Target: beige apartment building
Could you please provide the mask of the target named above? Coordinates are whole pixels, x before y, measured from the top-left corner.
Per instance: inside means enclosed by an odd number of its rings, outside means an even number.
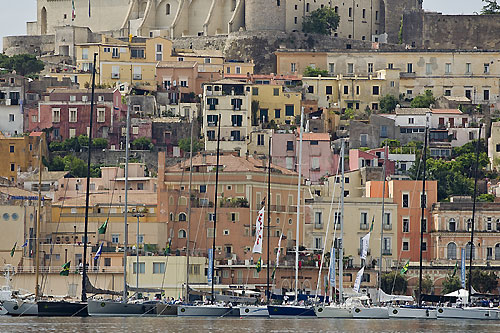
[[[276,52],[277,60],[277,73],[284,75],[297,73],[302,74],[307,66],[311,66],[325,70],[332,76],[341,74],[345,76],[363,76],[372,75],[381,70],[393,70],[400,74],[395,76],[394,80],[390,78],[388,86],[393,89],[399,86],[399,93],[410,99],[430,89],[436,96],[465,97],[475,104],[482,104],[492,109],[498,108],[500,67],[497,63],[500,58],[500,51],[471,50],[467,51],[431,50],[379,51],[355,51],[349,50],[333,52],[309,52],[280,50]]]

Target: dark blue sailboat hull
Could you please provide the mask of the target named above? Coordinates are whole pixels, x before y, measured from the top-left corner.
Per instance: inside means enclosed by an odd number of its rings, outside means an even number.
[[[299,306],[277,305],[268,305],[268,311],[270,317],[316,317],[313,307],[307,306]]]

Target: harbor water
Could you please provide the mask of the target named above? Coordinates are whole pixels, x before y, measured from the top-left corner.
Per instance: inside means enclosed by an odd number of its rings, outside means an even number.
[[[385,320],[321,319],[241,319],[219,318],[142,317],[114,318],[37,318],[0,316],[0,332],[4,333],[39,332],[62,332],[66,333],[79,332],[91,333],[98,332],[146,332],[150,333],[163,332],[236,332],[240,333],[273,332],[354,332],[358,333],[399,332],[425,333],[432,332],[449,333],[466,332],[500,332],[500,321],[486,322],[487,321],[459,320],[399,320],[389,319]]]

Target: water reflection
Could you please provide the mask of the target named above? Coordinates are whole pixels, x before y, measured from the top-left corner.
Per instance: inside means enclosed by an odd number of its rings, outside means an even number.
[[[36,331],[41,332],[87,333],[102,332],[145,332],[149,333],[164,332],[232,332],[244,333],[269,332],[298,332],[302,333],[313,332],[351,332],[356,333],[407,332],[418,333],[437,332],[441,333],[474,332],[500,332],[500,321],[494,322],[443,320],[344,320],[316,319],[260,319],[174,318],[158,318],[152,317],[130,318],[30,318],[26,317],[20,318],[1,316],[0,321],[0,332],[7,332],[11,333]]]

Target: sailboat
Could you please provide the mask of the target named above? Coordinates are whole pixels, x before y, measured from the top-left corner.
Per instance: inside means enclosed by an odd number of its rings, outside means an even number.
[[[470,277],[469,277],[467,294],[469,306],[459,307],[438,307],[437,312],[437,318],[473,319],[492,320],[500,319],[500,310],[484,307],[474,307],[470,306],[473,290]],[[471,237],[470,244],[474,244],[474,230],[476,207],[477,191],[478,169],[480,149],[480,142],[482,126],[479,127],[479,135],[476,150],[475,177],[473,199],[472,221],[471,232]],[[470,246],[470,255],[469,276],[472,276],[473,256],[474,246]]]
[[[314,307],[314,311],[317,317],[322,318],[352,318],[352,305],[343,303],[343,266],[342,262],[343,254],[343,246],[342,242],[343,236],[344,198],[344,187],[345,183],[344,170],[344,162],[345,152],[344,141],[341,139],[341,155],[340,159],[341,169],[341,180],[340,203],[340,214],[341,236],[339,239],[338,246],[340,247],[339,256],[339,292],[340,304],[333,304],[325,306],[323,305],[317,305]]]
[[[216,172],[214,208],[214,230],[212,247],[209,251],[208,258],[209,256],[209,262],[208,275],[212,278],[208,280],[211,285],[211,297],[210,295],[211,304],[199,305],[182,305],[177,308],[177,316],[188,316],[221,317],[234,317],[239,316],[239,309],[227,306],[218,305],[215,302],[216,297],[214,288],[215,286],[215,267],[216,233],[218,198],[217,199],[218,191],[219,168],[220,152],[220,137],[221,117],[219,114],[216,160]]]
[[[85,209],[83,253],[82,272],[82,280],[81,285],[82,289],[81,300],[80,302],[54,301],[38,301],[38,316],[69,316],[88,317],[87,288],[88,279],[87,274],[87,259],[88,237],[88,222],[89,212],[90,190],[91,156],[92,146],[93,120],[95,101],[95,77],[96,71],[95,67],[97,58],[97,53],[94,53],[93,64],[91,94],[91,101],[88,140],[88,146],[86,188],[86,202]]]
[[[425,218],[426,196],[425,192],[426,178],[426,166],[428,138],[428,131],[426,126],[425,135],[423,157],[423,170],[422,193],[420,198],[421,210],[420,241],[420,253],[419,276],[419,287],[418,304],[415,306],[404,306],[398,307],[390,306],[388,310],[390,318],[399,318],[422,319],[437,319],[437,313],[436,308],[430,307],[422,306],[422,272],[423,236],[424,230],[422,226]]]
[[[26,299],[20,298],[4,301],[3,306],[9,315],[16,316],[34,316],[38,315],[38,309],[37,302],[39,298],[40,287],[39,284],[39,270],[40,266],[39,259],[39,237],[41,210],[41,203],[42,199],[41,190],[43,166],[42,161],[42,137],[40,137],[39,144],[39,166],[38,164],[39,172],[38,192],[37,201],[37,214],[35,232],[35,294],[34,299],[30,297]]]
[[[298,173],[298,182],[297,205],[296,235],[295,254],[296,252],[295,261],[295,290],[294,305],[268,305],[269,316],[272,318],[297,317],[315,317],[313,307],[299,305],[298,300],[299,296],[298,291],[298,280],[299,258],[299,252],[300,218],[301,182],[302,162],[302,148],[303,140],[304,118],[304,108],[301,109],[301,119],[299,133],[299,150]]]

